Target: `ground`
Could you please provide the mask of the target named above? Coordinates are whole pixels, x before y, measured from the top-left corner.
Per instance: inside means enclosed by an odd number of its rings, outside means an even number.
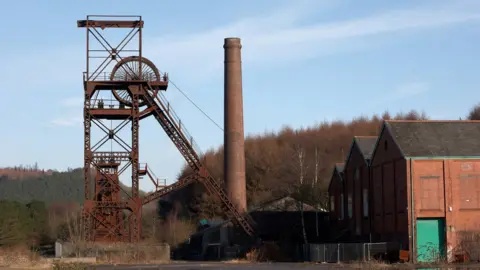
[[[164,264],[148,264],[126,265],[119,265],[93,264],[90,266],[73,265],[65,264],[60,267],[53,267],[53,269],[59,269],[82,270],[86,269],[105,270],[135,270],[150,269],[201,270],[221,270],[225,269],[232,270],[277,270],[300,269],[304,270],[325,269],[447,269],[451,270],[456,269],[480,269],[480,264],[451,265],[429,266],[425,266],[406,264],[395,264],[391,265],[379,263],[363,263],[341,264],[329,264],[325,263],[321,264],[309,263],[252,263],[242,261],[238,262],[176,262]],[[52,266],[45,265],[41,267],[37,266],[29,267],[0,267],[0,270],[52,269]]]
[[[302,263],[247,263],[241,262],[237,263],[207,262],[186,262],[182,263],[161,264],[153,265],[97,265],[89,269],[104,270],[124,270],[159,269],[194,270],[202,270],[200,269],[217,270],[229,269],[236,270],[279,270],[300,269],[304,270],[317,269],[386,269],[384,268],[393,269],[480,269],[480,264],[470,265],[465,265],[437,267],[414,266],[405,264],[401,265],[389,265],[389,266],[381,264],[376,265],[364,264],[346,264],[342,265],[336,264],[324,264]]]

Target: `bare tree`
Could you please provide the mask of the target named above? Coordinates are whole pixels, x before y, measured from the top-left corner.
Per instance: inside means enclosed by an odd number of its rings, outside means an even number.
[[[81,256],[81,252],[86,248],[84,245],[84,236],[85,238],[84,229],[84,220],[82,216],[82,211],[74,211],[66,214],[66,224],[68,232],[68,240],[72,245],[74,247],[75,251],[77,257]]]
[[[468,116],[468,120],[480,120],[480,104],[478,104],[474,106],[470,111]]]
[[[298,179],[298,183],[295,183],[291,186],[295,189],[289,193],[294,194],[294,196],[297,201],[297,209],[299,209],[301,217],[301,223],[303,240],[305,245],[308,243],[305,226],[304,211],[303,192],[302,192],[305,180],[305,175],[307,167],[305,160],[306,152],[304,147],[299,143],[300,139],[298,136],[298,132],[295,133],[297,142],[293,145],[294,150],[295,166],[297,173]]]
[[[314,188],[318,183],[318,179],[319,165],[318,152],[318,148],[319,147],[315,146],[315,162],[314,167],[315,165],[314,174],[314,181],[312,183],[312,188]]]

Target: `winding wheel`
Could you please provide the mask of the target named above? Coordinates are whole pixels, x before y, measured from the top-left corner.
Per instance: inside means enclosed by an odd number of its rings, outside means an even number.
[[[137,56],[130,56],[123,59],[116,64],[113,69],[109,80],[116,81],[147,81],[153,85],[157,82],[163,81],[159,71],[155,65],[151,61],[144,57],[141,58]],[[131,94],[128,90],[124,89],[113,89],[112,91],[114,96],[118,101],[127,106],[132,106],[132,98]],[[144,106],[146,101],[140,100],[139,106]],[[140,61],[142,62],[141,67],[141,78],[140,75]]]

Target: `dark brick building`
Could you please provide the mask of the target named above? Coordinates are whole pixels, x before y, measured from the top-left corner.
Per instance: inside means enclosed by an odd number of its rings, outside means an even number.
[[[369,193],[370,185],[370,174],[369,165],[372,153],[377,140],[377,136],[354,136],[348,155],[345,162],[344,171],[344,177],[346,189],[345,204],[347,206],[345,214],[347,222],[348,231],[350,232],[352,241],[365,242],[369,242],[370,238],[370,218],[371,206]]]
[[[344,169],[344,163],[337,163],[334,167],[331,179],[328,187],[329,195],[330,218],[332,226],[332,229],[334,229],[334,239],[338,239],[340,237],[345,233],[347,226],[345,218],[345,202],[344,198],[345,188],[343,179],[344,177],[343,171]]]

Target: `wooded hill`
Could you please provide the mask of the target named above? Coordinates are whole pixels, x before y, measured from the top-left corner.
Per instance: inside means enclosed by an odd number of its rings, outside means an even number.
[[[263,202],[289,194],[294,194],[306,189],[309,194],[303,194],[304,199],[321,207],[324,202],[326,191],[330,178],[333,165],[338,162],[343,162],[354,135],[378,135],[381,119],[428,119],[425,114],[412,111],[405,114],[399,114],[392,117],[386,112],[382,116],[360,117],[348,122],[336,121],[329,123],[325,122],[312,127],[296,130],[286,127],[278,132],[272,132],[254,136],[248,136],[245,143],[246,157],[247,196],[249,208],[257,206]],[[84,186],[82,169],[72,169],[66,172],[48,171],[39,170],[36,165],[27,167],[23,166],[0,169],[0,200],[17,201],[25,204],[35,200],[44,202],[48,205],[57,205],[69,202],[83,203]],[[208,195],[200,184],[196,183],[190,186],[172,194],[167,198],[173,203],[176,216],[193,219],[220,216],[217,199]],[[206,165],[215,178],[222,182],[223,176],[223,147],[206,152],[203,158]],[[480,120],[480,106],[476,105],[465,118],[473,120]],[[179,177],[189,174],[190,169],[186,167],[179,173]],[[172,205],[162,202],[161,207],[169,210]],[[129,190],[128,186],[123,189]]]
[[[348,122],[336,121],[329,123],[325,122],[312,127],[295,130],[287,127],[276,133],[272,132],[261,135],[247,137],[245,142],[247,194],[248,208],[253,208],[260,205],[264,202],[287,195],[293,195],[306,202],[321,208],[326,207],[327,190],[334,164],[343,161],[348,153],[353,136],[369,136],[378,135],[382,119],[399,119],[424,120],[428,119],[425,114],[412,111],[407,113],[396,115],[392,117],[386,112],[382,116],[360,117]],[[204,188],[200,184],[196,183],[169,196],[169,201],[172,202],[178,212],[179,217],[202,218],[210,218],[221,215],[216,199],[212,196],[206,195]],[[223,147],[205,153],[204,159],[205,165],[216,179],[223,179]],[[190,169],[185,166],[179,175],[180,178],[191,173]]]
[[[39,170],[33,167],[28,167],[16,166],[18,167],[0,169],[0,200],[15,201],[25,203],[36,200],[44,202],[48,205],[54,203],[73,202],[82,204],[84,200],[84,186],[83,169],[79,168],[75,169],[70,169],[64,172],[48,171]],[[130,188],[122,184],[122,188],[127,192],[130,192]],[[141,191],[140,193],[142,197],[145,193]],[[122,195],[126,196],[123,192]]]

